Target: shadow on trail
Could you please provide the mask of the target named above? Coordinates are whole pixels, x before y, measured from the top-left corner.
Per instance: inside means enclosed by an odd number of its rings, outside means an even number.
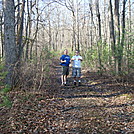
[[[133,103],[129,104],[125,103],[126,104],[115,105],[101,106],[94,105],[88,106],[75,106],[77,107],[73,106],[69,107],[62,110],[62,112],[65,112],[71,110],[75,110],[88,109],[95,108],[93,109],[104,108],[117,108],[129,106],[131,105],[132,107]]]
[[[65,96],[61,96],[61,97],[66,99],[79,98],[92,98],[90,97],[94,98],[92,97],[103,98],[108,98],[112,97],[117,96],[128,93],[132,93],[132,91],[122,91],[124,92],[120,92],[106,95],[77,95]]]
[[[108,98],[122,95],[123,94],[128,94],[133,93],[133,91],[131,87],[130,88],[128,87],[119,86],[115,85],[117,86],[112,85],[110,86],[106,84],[110,84],[113,82],[109,81],[103,81],[99,83],[90,85],[89,83],[84,83],[80,86],[73,86],[72,80],[73,82],[72,78],[69,78],[68,80],[69,84],[66,86],[60,88],[63,90],[60,90],[60,97],[64,99],[68,99],[81,98]],[[85,93],[89,93],[87,94],[85,96]],[[91,95],[90,93],[91,91]],[[76,95],[77,94],[79,95]]]

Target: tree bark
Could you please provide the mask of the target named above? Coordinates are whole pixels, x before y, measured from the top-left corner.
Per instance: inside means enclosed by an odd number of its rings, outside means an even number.
[[[19,19],[17,29],[18,30],[17,33],[17,43],[18,51],[17,55],[19,56],[17,56],[19,61],[21,58],[24,46],[23,41],[22,43],[23,39],[23,30],[24,16],[25,4],[25,0],[23,0],[22,5],[22,7],[20,13],[19,13],[20,15],[18,19]],[[17,11],[19,12],[19,10]]]
[[[116,60],[117,62],[116,52],[115,39],[115,29],[114,24],[113,13],[113,9],[112,2],[113,1],[109,0],[110,12],[110,20],[109,24],[110,34],[110,40],[111,44],[112,54],[114,61],[114,68],[115,72],[117,72],[116,67]]]
[[[118,67],[120,73],[122,69],[122,63],[123,51],[124,45],[125,41],[124,43],[125,37],[125,7],[127,0],[123,0],[123,4],[122,17],[122,33],[121,44],[119,48],[119,55],[120,53],[118,61],[119,66],[118,64]]]
[[[99,29],[98,34],[99,37],[97,41],[98,55],[99,68],[101,73],[102,73],[102,65],[101,56],[102,46],[101,48],[102,43],[101,30],[101,21],[99,7],[99,0],[96,0],[96,12],[98,20],[98,31]]]
[[[16,52],[15,35],[15,13],[14,0],[4,0],[4,42],[5,58],[6,68],[8,73],[6,77],[6,84],[10,85],[8,86],[13,86],[14,82],[12,81],[14,80],[13,77],[14,67],[17,59]]]
[[[2,24],[3,24],[2,20],[3,16],[3,12],[0,12],[0,27],[1,39],[1,57],[5,56],[4,55],[4,47],[3,34],[3,29]]]
[[[119,12],[119,1],[121,0],[115,0],[115,7],[114,12],[114,16],[115,20],[114,18],[115,28],[115,38],[116,36],[115,41],[115,49],[116,47],[115,54],[116,56],[115,61],[116,63],[115,62],[116,66],[116,73],[118,74],[120,70],[119,63],[119,56],[120,52],[119,54],[120,44],[120,21],[119,17],[120,19]]]
[[[130,60],[128,59],[130,59],[131,45],[130,45],[132,40],[130,36],[131,36],[132,29],[131,20],[132,17],[131,14],[132,16],[131,11],[132,13],[131,8],[131,0],[129,0],[129,18],[128,16],[129,20],[129,25],[128,23],[129,27],[128,25],[129,29],[128,31],[129,31],[128,37],[128,41],[127,45],[128,43],[127,48],[127,71],[129,74],[130,70]]]
[[[91,36],[90,41],[91,39],[90,43],[90,47],[92,50],[93,42],[93,28],[94,24],[93,17],[93,13],[92,4],[93,6],[92,0],[91,1],[90,3],[89,1],[89,5],[91,17],[91,22],[90,35]]]
[[[32,1],[28,2],[30,1],[27,0],[27,6],[28,16],[27,20],[28,18],[27,22],[26,35],[26,39],[27,37],[28,35],[28,40],[27,38],[25,42],[26,42],[26,49],[25,56],[25,60],[29,59],[30,55],[29,52],[30,54],[30,46],[29,46],[31,39],[31,33],[32,29],[31,31],[32,23],[31,19],[32,17]]]

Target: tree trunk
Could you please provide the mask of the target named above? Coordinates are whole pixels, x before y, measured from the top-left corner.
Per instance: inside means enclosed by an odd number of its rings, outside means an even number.
[[[26,50],[25,55],[25,60],[29,59],[30,55],[29,57],[30,50],[28,49],[30,49],[29,42],[30,44],[31,34],[31,29],[32,25],[31,21],[32,15],[32,1],[30,1],[30,5],[28,1],[29,0],[27,0],[27,4],[28,18],[27,23],[26,34],[26,38],[27,38],[28,35],[28,39],[26,39]]]
[[[72,10],[72,13],[73,17],[72,15],[73,19],[73,31],[72,35],[73,33],[72,38],[72,51],[76,49],[76,28],[75,30],[76,22],[76,18],[74,10]],[[73,2],[73,6],[74,8],[74,4]]]
[[[76,50],[76,44],[75,31],[75,23],[76,25],[75,15],[73,11],[73,34],[72,38],[73,36],[72,43],[72,52],[75,48]]]
[[[101,56],[102,46],[101,48],[102,43],[101,30],[101,21],[99,7],[99,0],[96,0],[96,12],[98,20],[98,28],[99,32],[98,30],[99,38],[97,42],[98,54],[99,67],[101,74],[102,72],[102,65]]]
[[[38,12],[38,5],[36,8],[37,17],[36,15],[36,21],[34,25],[35,25],[35,32],[33,34],[33,38],[31,42],[30,50],[29,54],[30,52],[30,59],[34,58],[33,57],[33,48],[35,41],[37,44],[37,38],[39,27],[39,16],[40,16]],[[37,54],[37,45],[36,43],[35,50],[36,56]],[[31,5],[31,9],[33,6],[33,5]],[[36,2],[38,2],[37,0]],[[32,2],[30,3],[32,4]]]
[[[80,31],[79,26],[80,28],[79,24],[80,25],[79,15],[79,11],[78,7],[79,9],[78,4],[77,2],[76,16],[77,24],[76,28],[77,26],[77,47],[76,48],[79,52],[80,48]]]
[[[3,21],[2,23],[3,14],[2,16],[3,12],[0,12],[0,27],[1,39],[1,57],[5,56],[4,55],[4,48],[3,35],[2,25]]]
[[[4,42],[5,54],[5,58],[6,68],[8,72],[7,76],[6,77],[6,84],[10,85],[8,86],[13,86],[14,82],[13,84],[13,76],[14,68],[17,58],[16,53],[15,36],[15,13],[14,0],[4,0]]]
[[[17,43],[18,51],[17,56],[18,54],[18,60],[20,60],[22,55],[24,44],[22,43],[23,39],[23,30],[24,16],[25,2],[25,0],[23,0],[22,5],[22,7],[20,13],[19,12],[20,15],[18,19],[19,19],[18,24],[17,28],[18,27],[17,31],[18,29],[17,34]]]
[[[115,38],[116,36],[115,40],[116,38],[115,43],[115,48],[116,46],[115,54],[117,58],[115,58],[116,62],[115,60],[116,64],[115,62],[116,66],[116,73],[118,74],[120,70],[119,63],[119,56],[120,52],[119,54],[120,44],[120,27],[119,12],[119,0],[115,0],[115,7],[114,12],[115,20],[114,18],[115,22],[114,20],[115,24]]]
[[[94,23],[93,18],[93,12],[92,7],[93,3],[92,5],[92,0],[91,1],[89,4],[90,11],[91,17],[91,24],[90,28],[91,26],[90,31],[90,37],[91,35],[90,41],[91,39],[90,43],[90,47],[92,50],[93,42],[93,27]]]
[[[116,59],[117,61],[116,52],[115,41],[115,37],[114,28],[115,30],[114,25],[113,12],[112,2],[113,1],[109,0],[110,12],[110,20],[109,24],[110,34],[110,40],[111,44],[112,54],[114,61],[114,67],[116,73]]]
[[[131,47],[130,43],[131,45],[131,40],[132,40],[130,36],[131,36],[131,31],[132,31],[131,27],[132,29],[131,22],[131,17],[132,19],[131,14],[131,0],[129,0],[129,18],[128,16],[129,20],[129,27],[128,25],[129,29],[128,31],[129,31],[128,37],[128,41],[127,45],[128,43],[127,48],[127,71],[129,74],[130,70],[130,57]]]
[[[123,0],[123,4],[122,17],[122,33],[121,44],[119,48],[119,55],[120,53],[119,57],[118,61],[119,59],[118,63],[119,65],[118,64],[119,70],[120,73],[122,69],[122,63],[123,51],[124,45],[125,41],[124,43],[125,37],[125,9],[126,1],[128,0]]]

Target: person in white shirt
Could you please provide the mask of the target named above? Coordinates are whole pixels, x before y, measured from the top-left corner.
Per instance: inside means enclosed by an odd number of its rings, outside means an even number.
[[[79,51],[75,51],[75,57],[74,55],[71,59],[72,63],[72,76],[74,79],[74,85],[76,85],[77,83],[77,79],[78,81],[78,85],[80,86],[81,84],[81,64],[82,58],[79,54]]]

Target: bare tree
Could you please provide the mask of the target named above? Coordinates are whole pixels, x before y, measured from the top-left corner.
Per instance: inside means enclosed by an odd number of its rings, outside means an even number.
[[[77,18],[76,15],[77,17],[75,10],[75,4],[73,0],[69,0],[68,2],[65,2],[65,4],[68,10],[71,11],[72,15],[72,22],[73,20],[72,24],[73,22],[72,31],[73,29],[72,34],[72,51],[76,49],[77,46],[75,45],[77,44],[76,41],[76,24],[77,26],[76,21],[77,21],[76,18]]]
[[[118,51],[120,47],[120,22],[119,7],[119,2],[120,4],[119,0],[115,0],[114,3],[115,6],[114,11],[114,16],[115,30],[115,60],[116,64],[115,62],[116,70],[117,75],[119,72],[119,58],[118,60],[119,56],[118,56],[120,53]]]
[[[132,42],[131,44],[132,40],[131,38],[130,35],[131,37],[132,27],[131,21],[132,17],[132,13],[131,8],[132,8],[131,4],[131,0],[129,0],[128,4],[129,2],[129,6],[127,7],[129,7],[128,12],[129,10],[129,17],[128,15],[129,20],[128,29],[129,27],[128,33],[129,31],[128,36],[128,44],[127,42],[128,46],[127,44],[127,51],[126,49],[127,53],[127,71],[130,72],[130,58],[131,46]]]
[[[119,55],[118,59],[119,57],[118,62],[119,65],[118,66],[119,74],[122,70],[122,62],[123,54],[123,50],[125,43],[124,45],[125,41],[124,43],[125,39],[125,11],[126,9],[125,8],[127,0],[123,0],[123,4],[122,17],[122,33],[121,44],[119,48]]]
[[[101,29],[101,21],[99,7],[99,0],[96,0],[96,12],[98,20],[98,35],[99,37],[97,41],[98,54],[98,58],[100,71],[102,71],[102,65],[101,56],[102,46],[101,48],[102,44],[102,40]]]
[[[90,41],[91,39],[90,44],[91,44],[90,47],[91,49],[93,45],[93,28],[94,24],[93,15],[92,3],[93,5],[92,0],[90,1],[92,2],[89,2],[90,13],[91,15],[90,14],[91,18],[91,22],[90,25],[91,23],[90,32],[90,36],[91,38]]]
[[[19,61],[21,57],[22,56],[24,44],[23,43],[23,32],[24,22],[24,18],[25,4],[25,0],[23,0],[22,3],[21,10],[19,6],[20,6],[20,3],[18,3],[18,19],[17,23],[18,21],[17,26],[17,44],[16,42],[18,49],[18,54],[17,52],[18,58]],[[17,1],[20,2],[19,0]]]
[[[37,42],[37,38],[39,27],[38,28],[39,24],[39,18],[40,16],[38,11],[39,9],[38,10],[38,6],[37,4],[36,11],[36,23],[34,24],[35,26],[35,32],[33,33],[33,37],[31,42],[30,51],[30,59],[32,59],[33,55],[33,47],[35,42]],[[35,48],[36,56],[37,54],[37,43]],[[38,3],[38,0],[36,0],[35,3]],[[33,5],[34,5],[34,4],[33,3]],[[34,30],[33,29],[33,31],[34,31]]]
[[[114,67],[116,71],[116,60],[117,60],[116,56],[116,52],[115,39],[115,34],[114,30],[115,32],[114,28],[115,30],[114,25],[113,11],[112,1],[110,0],[109,0],[109,6],[110,10],[109,8],[110,12],[110,20],[109,24],[110,34],[110,38],[112,51],[112,55],[114,59]]]
[[[14,68],[17,58],[16,51],[15,34],[15,11],[14,0],[4,0],[3,5],[4,3],[4,44],[5,56],[5,60],[6,66],[8,73],[6,77],[6,83],[10,86],[14,85],[13,84],[13,76]]]
[[[0,11],[0,26],[1,40],[1,57],[5,56],[4,55],[4,47],[3,34],[3,26],[2,28],[3,22],[3,11]]]
[[[25,35],[25,39],[24,44],[27,44],[25,45],[26,47],[25,55],[25,59],[26,61],[29,57],[29,47],[31,35],[31,23],[32,9],[32,1],[28,2],[30,1],[27,0],[27,11],[28,15],[27,16],[26,28],[25,32],[26,31]]]

